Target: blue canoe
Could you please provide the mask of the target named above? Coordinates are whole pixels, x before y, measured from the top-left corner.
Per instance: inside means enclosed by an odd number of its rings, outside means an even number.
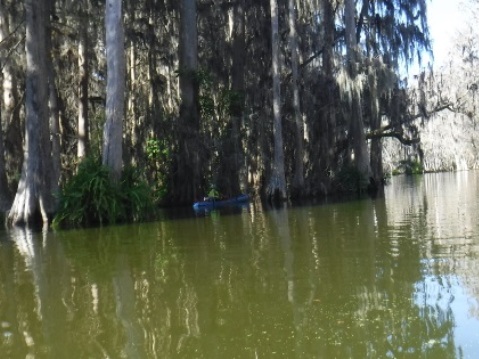
[[[236,205],[243,204],[248,202],[250,198],[249,195],[245,194],[241,194],[241,195],[227,199],[219,200],[213,200],[199,201],[194,203],[193,206],[194,209],[209,209],[227,206],[232,205]]]

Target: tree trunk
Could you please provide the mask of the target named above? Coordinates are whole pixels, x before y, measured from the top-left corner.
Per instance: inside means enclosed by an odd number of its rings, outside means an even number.
[[[127,102],[125,130],[125,147],[124,160],[129,164],[133,166],[142,166],[144,163],[144,157],[141,153],[142,141],[141,133],[145,125],[144,121],[145,117],[142,112],[138,107],[141,97],[142,88],[139,79],[139,74],[141,74],[141,68],[137,56],[140,52],[135,37],[128,40],[128,49],[126,55],[126,71],[127,79],[126,83],[127,89]],[[125,14],[127,23],[133,24],[137,21],[137,17],[135,7],[137,6],[137,2],[127,2]],[[143,16],[141,13],[138,17],[150,17],[149,12],[145,12]],[[148,107],[148,112],[152,111],[153,107]]]
[[[352,148],[354,152],[354,162],[361,179],[360,188],[366,186],[369,180],[371,171],[370,167],[366,136],[363,121],[363,116],[362,112],[360,91],[357,89],[360,87],[354,84],[357,80],[358,70],[358,63],[359,61],[356,40],[355,9],[354,0],[345,0],[345,26],[347,54],[347,63],[351,82],[353,82],[351,98],[350,131],[350,137],[352,141]]]
[[[46,0],[49,5],[45,18],[45,25],[47,30],[46,37],[46,51],[47,55],[46,60],[47,61],[46,66],[48,70],[49,111],[50,119],[51,145],[52,169],[52,193],[58,193],[61,167],[60,154],[61,151],[60,146],[60,133],[59,116],[58,93],[55,81],[56,77],[56,73],[52,57],[52,48],[53,50],[50,21],[50,16],[53,12],[55,8],[55,0]]]
[[[77,147],[77,157],[82,158],[87,155],[89,147],[89,128],[88,105],[88,95],[89,97],[88,88],[89,79],[88,56],[88,32],[85,24],[81,25],[78,49],[78,61],[80,81],[79,84],[78,109],[78,123],[77,134],[78,138]]]
[[[44,223],[48,222],[50,215],[55,211],[52,190],[52,176],[53,168],[51,158],[51,148],[49,128],[48,103],[48,95],[46,39],[47,34],[45,26],[47,15],[45,11],[48,7],[44,0],[25,0],[26,28],[26,56],[27,60],[26,75],[26,133],[25,154],[20,181],[14,201],[8,217],[9,223],[13,225],[22,224],[32,225],[40,216]]]
[[[130,140],[130,152],[128,155],[129,161],[133,165],[138,165],[137,156],[134,155],[139,153],[141,145],[140,137],[138,135],[140,132],[140,119],[139,112],[137,108],[137,94],[139,90],[139,86],[137,85],[136,62],[136,44],[131,40],[129,52],[129,64],[128,69],[130,81],[129,82],[128,111],[128,115],[129,123],[128,127]]]
[[[283,200],[287,199],[284,159],[283,137],[282,133],[281,110],[280,72],[279,43],[279,18],[277,0],[270,0],[271,16],[272,51],[273,103],[273,117],[274,157],[272,165],[272,172],[267,191],[267,195],[268,199]]]
[[[241,181],[241,174],[244,163],[243,162],[244,155],[241,144],[241,135],[240,130],[244,112],[245,90],[245,59],[244,55],[246,51],[245,22],[245,0],[239,0],[235,6],[233,18],[234,23],[233,44],[233,53],[232,70],[231,87],[233,94],[232,104],[230,103],[231,109],[233,157],[232,166],[232,177],[231,190],[235,195],[239,192],[241,187],[246,187],[246,180]]]
[[[331,170],[335,171],[334,165],[336,162],[335,154],[336,148],[336,111],[337,103],[335,94],[337,89],[334,77],[334,53],[335,31],[335,18],[334,9],[331,0],[322,0],[321,3],[324,22],[324,35],[325,47],[322,55],[323,69],[326,83],[325,90],[326,105],[322,114],[321,145],[321,154],[322,170],[326,172]],[[327,181],[326,174],[321,178],[322,181]],[[324,184],[329,188],[329,183]]]
[[[58,192],[61,168],[61,164],[60,157],[61,153],[60,142],[59,109],[58,106],[58,95],[55,80],[56,73],[53,69],[53,64],[49,61],[50,70],[49,71],[49,102],[51,141],[52,173],[52,190],[54,194]]]
[[[173,93],[168,90],[168,106],[160,106],[159,101],[161,90],[159,87],[157,79],[159,78],[157,59],[158,53],[156,49],[157,44],[157,40],[155,32],[155,25],[157,20],[155,14],[155,10],[151,4],[148,14],[148,24],[147,37],[149,40],[146,57],[147,61],[146,66],[148,84],[147,95],[148,93],[147,103],[148,109],[145,121],[152,130],[154,135],[158,135],[162,129],[161,126],[161,121],[162,111],[169,113],[174,113],[173,98]],[[168,73],[169,66],[162,70]],[[176,80],[176,76],[172,76]]]
[[[294,195],[300,197],[302,194],[304,187],[304,134],[304,126],[301,113],[300,104],[298,83],[299,79],[298,70],[298,50],[296,26],[295,0],[288,0],[288,8],[289,16],[288,20],[289,24],[289,40],[291,55],[292,81],[293,103],[293,111],[295,126],[294,176],[292,186],[292,191]]]
[[[106,121],[104,126],[103,139],[103,149],[102,162],[110,169],[110,173],[112,180],[116,181],[120,178],[122,170],[122,147],[124,107],[125,71],[124,37],[122,19],[122,0],[107,0],[105,21],[106,31],[107,82],[106,101]]]
[[[379,130],[381,123],[381,119],[379,111],[379,99],[377,78],[374,60],[371,60],[372,64],[370,68],[369,80],[370,98],[370,109],[371,115],[370,122],[372,131]],[[382,138],[371,138],[370,158],[372,183],[376,190],[380,186],[384,176],[382,160]]]
[[[3,121],[2,113],[3,107],[0,100],[0,211],[4,212],[4,211],[8,210],[11,204],[10,191],[8,187],[8,181],[7,181],[4,151],[4,143],[3,138],[4,138],[2,125]],[[1,0],[0,1],[0,44],[6,39],[8,32],[8,28],[6,20],[6,14]],[[5,69],[5,65],[2,61],[2,65]]]
[[[200,116],[198,102],[198,82],[196,78],[198,69],[198,45],[197,22],[197,7],[196,0],[182,0],[180,4],[180,20],[179,57],[180,73],[179,80],[181,101],[180,108],[180,117],[178,129],[178,142],[173,167],[173,174],[170,192],[171,200],[176,204],[185,204],[194,202],[199,196],[199,191],[202,185],[202,150],[200,146],[199,133]]]
[[[0,102],[0,106],[2,106],[2,113],[3,129],[5,133],[4,140],[4,151],[5,166],[13,172],[17,173],[21,171],[21,167],[23,160],[23,148],[22,144],[23,140],[22,131],[23,124],[19,115],[21,106],[20,105],[16,79],[14,75],[15,71],[14,67],[15,63],[10,56],[6,56],[2,59],[1,66],[1,71],[3,76],[2,81],[2,99],[3,103]],[[0,0],[0,44],[4,41],[8,41],[7,38],[11,38],[11,34],[9,14],[5,8],[4,4]],[[13,190],[9,188],[10,192]]]
[[[241,179],[244,165],[244,152],[241,145],[241,135],[240,130],[244,112],[245,96],[245,53],[246,49],[245,38],[245,0],[238,0],[231,13],[233,23],[231,37],[232,46],[231,67],[231,95],[229,105],[229,109],[230,121],[227,127],[225,135],[223,139],[223,154],[220,159],[220,172],[226,175],[220,177],[219,189],[221,193],[231,196],[237,194],[246,187],[246,179]]]
[[[1,124],[2,120],[1,112],[0,113],[0,212],[4,212],[8,210],[10,206],[10,192],[8,187],[8,183],[6,173],[5,160],[4,155],[3,132]]]
[[[329,193],[331,186],[331,179],[337,170],[337,150],[336,146],[338,135],[336,128],[336,113],[338,110],[338,102],[337,98],[338,88],[335,76],[335,57],[334,53],[335,45],[335,34],[336,30],[335,21],[335,11],[331,0],[319,0],[321,23],[321,37],[323,41],[323,50],[320,55],[322,64],[321,73],[316,85],[318,88],[317,92],[314,96],[317,100],[313,102],[318,108],[314,110],[317,120],[310,123],[311,129],[307,134],[309,143],[308,154],[310,165],[308,180],[308,193],[314,196],[319,195],[324,196]]]

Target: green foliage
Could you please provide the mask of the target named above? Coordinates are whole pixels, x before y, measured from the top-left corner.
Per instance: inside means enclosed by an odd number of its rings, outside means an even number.
[[[243,111],[245,98],[245,94],[241,92],[225,89],[218,91],[214,89],[214,81],[213,77],[209,71],[203,69],[193,70],[180,69],[176,71],[177,76],[187,76],[194,79],[199,89],[199,105],[202,118],[209,119],[214,118],[216,113],[221,118],[233,115],[238,115]],[[218,93],[217,104],[215,100],[215,93]]]
[[[160,201],[166,194],[166,183],[167,173],[161,170],[163,168],[167,168],[171,155],[170,149],[166,141],[162,141],[156,138],[149,138],[146,143],[146,153],[148,161],[148,168],[153,175],[153,184],[151,188],[156,202]]]
[[[213,118],[215,114],[215,105],[213,97],[207,93],[208,94],[201,94],[199,97],[199,101],[201,117],[204,118]]]
[[[155,211],[153,198],[154,198],[152,191],[147,182],[142,179],[140,169],[129,167],[123,171],[121,180],[119,184],[119,198],[126,216],[119,220],[132,221],[140,221],[148,219]]]
[[[186,78],[192,79],[196,82],[198,86],[203,87],[209,87],[212,83],[212,79],[211,74],[206,70],[202,69],[194,70],[185,68],[181,68],[175,71],[176,76]]]
[[[151,138],[147,140],[146,145],[146,152],[147,156],[150,161],[157,161],[161,159],[163,157],[168,157],[170,152],[165,142],[163,142],[158,139],[154,138]]]
[[[179,77],[192,79],[197,85],[199,90],[199,95],[198,97],[200,113],[202,118],[213,118],[215,114],[215,102],[212,94],[213,94],[212,86],[213,84],[213,79],[210,72],[206,70],[202,69],[194,70],[181,68],[177,70],[176,69],[175,74]]]
[[[396,168],[392,170],[392,176],[396,176],[401,174],[402,172],[398,169]]]
[[[213,79],[211,75],[208,71],[200,69],[195,74],[195,80],[199,87],[199,102],[201,117],[206,119],[210,119],[214,118],[215,114],[215,109],[214,90],[212,89],[213,83]]]
[[[357,169],[357,168],[351,165],[343,166],[335,177],[335,184],[339,192],[353,193],[356,192],[362,192],[366,190],[369,183],[368,178],[365,178]]]
[[[106,115],[105,111],[94,112],[94,116],[91,116],[89,126],[90,124],[90,149],[96,150],[99,154],[102,148],[103,138],[103,127],[106,120]]]
[[[213,79],[211,74],[208,70],[202,69],[198,69],[195,73],[194,71],[194,76],[195,80],[200,87],[201,88],[209,88],[211,87],[213,83]]]
[[[245,95],[242,92],[230,90],[225,90],[221,92],[219,101],[220,113],[223,113],[225,115],[236,116],[240,115],[244,108]]]
[[[124,169],[121,180],[117,183],[111,181],[108,168],[102,165],[99,159],[86,158],[79,166],[77,174],[73,176],[71,180],[67,182],[61,192],[59,209],[53,221],[53,226],[58,228],[63,225],[80,226],[110,224],[131,221],[139,221],[145,219],[154,212],[154,204],[149,186],[140,178],[139,171],[134,169]]]
[[[415,159],[407,159],[409,160],[404,160],[400,161],[400,169],[397,170],[399,171],[403,170],[402,171],[407,174],[411,175],[412,174],[420,174],[424,173],[424,169],[421,162],[419,160]]]

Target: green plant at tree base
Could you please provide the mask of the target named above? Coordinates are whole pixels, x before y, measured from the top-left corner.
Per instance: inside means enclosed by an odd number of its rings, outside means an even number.
[[[359,193],[366,191],[369,184],[369,180],[361,174],[355,166],[351,165],[344,165],[340,170],[335,177],[335,184],[339,192],[350,193],[358,192]]]
[[[151,187],[155,199],[154,202],[160,202],[162,198],[166,195],[167,188],[166,184],[167,174],[162,168],[167,168],[171,155],[169,147],[166,141],[155,138],[151,138],[146,141],[147,167],[148,172],[153,176],[149,179],[153,183]]]
[[[154,199],[155,197],[151,188],[146,181],[142,180],[141,173],[138,168],[128,167],[123,171],[121,180],[119,184],[120,196],[121,201],[126,213],[125,220],[128,221],[141,221],[150,218],[155,211]]]
[[[402,168],[404,172],[405,173],[410,175],[413,174],[420,174],[424,173],[424,169],[421,162],[419,160],[415,159],[407,159],[409,160],[404,160],[400,161],[400,168]],[[400,169],[397,170],[400,171]]]
[[[83,226],[109,224],[138,221],[146,219],[154,212],[154,205],[150,188],[140,177],[139,171],[130,168],[124,170],[121,179],[118,183],[111,181],[108,168],[102,165],[99,159],[86,158],[79,166],[77,174],[61,189],[59,209],[53,221],[53,227],[58,228],[64,225],[71,226]]]

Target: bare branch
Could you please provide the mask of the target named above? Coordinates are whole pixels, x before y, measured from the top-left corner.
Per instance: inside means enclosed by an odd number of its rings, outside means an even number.
[[[409,146],[414,144],[419,143],[420,139],[418,138],[405,138],[403,132],[401,131],[392,131],[386,130],[385,132],[384,127],[380,129],[371,131],[366,135],[366,139],[383,138],[389,137],[398,139],[402,144]]]
[[[411,116],[411,120],[412,120],[423,117],[428,118],[432,115],[445,110],[448,110],[452,112],[457,112],[457,109],[454,108],[452,104],[448,103],[444,104],[438,105],[434,108],[432,110],[428,111],[424,108],[420,108],[420,112]]]

